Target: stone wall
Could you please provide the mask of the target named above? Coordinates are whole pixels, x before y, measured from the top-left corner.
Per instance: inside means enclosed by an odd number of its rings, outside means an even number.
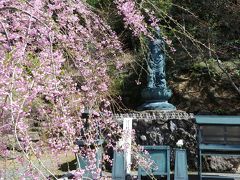
[[[155,119],[157,120],[140,119],[136,120],[136,118],[133,122],[133,129],[135,129],[136,135],[136,140],[138,144],[143,145],[168,145],[172,148],[171,157],[171,169],[173,169],[174,163],[174,153],[173,149],[177,147],[175,142],[183,138],[184,142],[183,148],[187,149],[187,154],[189,170],[197,171],[197,152],[196,131],[196,127],[194,123],[194,119],[173,119],[169,120]],[[204,158],[203,165],[203,171],[220,172],[235,172],[239,170],[240,159],[217,157],[208,157]]]

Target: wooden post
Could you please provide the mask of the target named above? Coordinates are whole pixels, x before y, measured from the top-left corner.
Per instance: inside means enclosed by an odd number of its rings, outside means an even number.
[[[188,180],[188,174],[187,161],[187,157],[186,150],[184,149],[175,149],[175,165],[174,176],[174,180]]]
[[[126,147],[124,153],[125,161],[126,173],[129,174],[130,174],[131,168],[131,148],[132,132],[132,118],[123,118],[123,130],[125,134],[123,138],[123,142],[125,147]]]

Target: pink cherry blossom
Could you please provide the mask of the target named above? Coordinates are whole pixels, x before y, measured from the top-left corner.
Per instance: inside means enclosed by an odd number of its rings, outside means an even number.
[[[14,136],[20,147],[26,154],[33,154],[40,159],[43,151],[48,147],[50,152],[57,154],[62,151],[78,153],[89,158],[87,169],[91,171],[94,179],[100,179],[101,170],[96,165],[96,148],[91,150],[90,145],[97,147],[96,139],[103,138],[107,147],[111,148],[115,146],[117,139],[111,137],[117,137],[123,133],[117,122],[113,120],[108,93],[110,85],[109,66],[110,62],[120,69],[121,63],[115,58],[122,53],[122,46],[116,34],[107,23],[82,0],[69,1],[55,0],[33,0],[29,1],[15,0],[0,0],[0,7],[0,120],[0,136],[5,138],[10,134]],[[120,14],[124,16],[125,25],[131,28],[136,36],[148,33],[144,18],[134,1],[128,0],[120,0],[116,2]],[[19,156],[15,159],[28,166],[20,178],[35,179],[46,179],[45,175],[37,170],[37,168],[30,164],[25,156]],[[47,139],[43,138],[37,143],[33,143],[30,134],[33,122],[38,122]],[[7,147],[7,143],[1,138],[0,143],[0,156],[7,157],[10,152]],[[81,118],[81,111],[86,107],[90,108],[88,120]],[[75,179],[81,179],[85,171],[79,169],[73,172]],[[83,148],[79,148],[76,144],[77,139],[84,140],[87,145]]]
[[[137,8],[135,3],[134,0],[115,0],[115,2],[119,11],[119,13],[121,16],[122,14],[124,18],[123,18],[126,27],[128,26],[133,30],[133,34],[136,36],[138,36],[143,33],[144,35],[148,34],[147,30],[147,26],[145,22],[144,21],[144,17],[141,13]]]

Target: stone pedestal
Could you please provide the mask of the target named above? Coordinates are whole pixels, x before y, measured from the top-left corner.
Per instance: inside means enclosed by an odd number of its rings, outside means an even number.
[[[197,145],[196,136],[197,138],[196,129],[194,115],[179,110],[171,111],[148,110],[139,112],[123,114],[115,114],[115,118],[118,123],[121,124],[123,123],[123,118],[132,117],[132,127],[135,131],[136,138],[136,143],[140,145],[167,145],[172,148],[176,148],[178,140],[183,139],[184,144],[182,148],[186,149],[187,154],[187,158],[189,170],[196,171],[197,169]],[[206,172],[240,172],[240,158],[234,158],[212,157],[208,157],[203,160],[203,170]],[[173,160],[174,152],[171,152],[171,160]],[[174,162],[171,162],[172,170],[174,169]],[[136,162],[131,162],[134,164]]]
[[[142,97],[145,101],[145,103],[139,107],[138,108],[139,111],[148,110],[160,110],[171,111],[176,110],[176,107],[168,102],[168,101],[172,95],[172,91],[168,88],[166,87],[164,88],[160,87],[157,87],[153,88],[147,88],[143,89],[142,94],[141,92]]]
[[[146,118],[133,119],[133,129],[135,129],[136,138],[137,144],[144,145],[167,145],[173,148],[177,148],[176,144],[179,139],[183,139],[184,143],[183,148],[187,150],[188,164],[190,168],[195,170],[197,165],[196,156],[197,150],[196,133],[196,129],[193,118],[189,116],[182,115],[180,116],[178,115],[185,112],[177,110],[175,111],[166,111],[166,116],[158,117],[154,119]],[[145,111],[143,112],[155,114],[162,111]],[[171,160],[173,160],[174,152],[171,152]],[[172,170],[175,163],[171,162]],[[175,113],[175,116],[170,115]]]
[[[163,110],[167,111],[171,110],[175,110],[176,108],[175,106],[171,104],[166,101],[150,101],[148,102],[147,102],[142,105],[137,109],[140,110]]]
[[[193,171],[197,171],[197,143],[196,139],[197,135],[196,127],[194,122],[194,118],[191,116],[188,117],[180,113],[185,113],[182,111],[154,111],[142,111],[148,116],[138,116],[139,119],[133,118],[133,129],[135,130],[136,138],[136,143],[142,145],[169,145],[172,149],[177,147],[176,144],[178,140],[183,139],[184,143],[183,148],[186,149],[187,154],[187,158],[189,170]],[[232,159],[219,157],[206,157],[203,161],[203,170],[206,172],[239,172],[240,162],[239,158]],[[156,116],[153,114],[158,114],[161,112],[166,112],[161,116]],[[174,170],[174,161],[171,162],[171,169]],[[171,156],[171,161],[173,160],[174,152],[172,150]],[[175,116],[171,115],[175,112]]]

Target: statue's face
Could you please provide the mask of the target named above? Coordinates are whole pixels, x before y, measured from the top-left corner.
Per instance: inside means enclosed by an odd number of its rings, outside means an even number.
[[[154,48],[154,52],[155,54],[159,52],[159,49],[158,48]]]
[[[153,44],[153,49],[154,53],[161,52],[162,51],[163,43],[160,39],[158,39],[154,41]]]
[[[161,45],[162,43],[163,42],[159,39],[155,40],[155,42],[156,45]]]

